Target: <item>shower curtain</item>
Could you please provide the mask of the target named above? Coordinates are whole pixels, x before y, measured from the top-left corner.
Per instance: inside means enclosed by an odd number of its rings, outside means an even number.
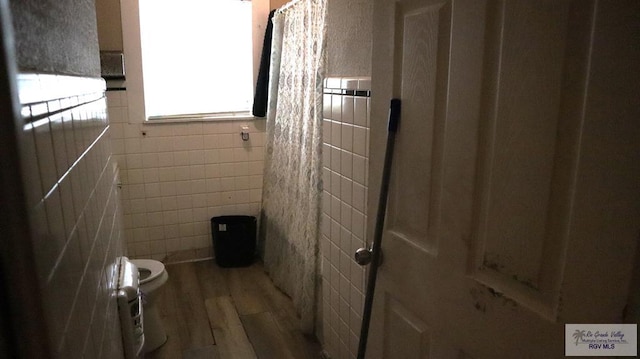
[[[325,60],[324,51],[326,0],[295,0],[276,12],[273,18],[273,33],[267,118],[267,131],[261,226],[261,237],[265,267],[275,284],[291,297],[301,319],[301,329],[309,333],[313,333],[315,322],[318,268],[318,247],[320,204],[322,187],[321,176],[322,83]]]

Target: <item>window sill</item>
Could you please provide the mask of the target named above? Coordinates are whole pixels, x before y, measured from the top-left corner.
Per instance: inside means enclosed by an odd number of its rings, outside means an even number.
[[[221,113],[180,115],[160,116],[150,116],[143,124],[156,124],[177,123],[200,122],[232,121],[238,121],[259,120],[264,118],[252,116],[250,112],[235,112]]]

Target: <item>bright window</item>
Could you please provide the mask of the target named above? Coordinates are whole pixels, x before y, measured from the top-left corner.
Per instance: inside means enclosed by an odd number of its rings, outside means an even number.
[[[148,119],[186,115],[224,115],[246,113],[250,110],[253,99],[252,16],[251,1],[229,0],[139,0],[141,49],[145,110]]]

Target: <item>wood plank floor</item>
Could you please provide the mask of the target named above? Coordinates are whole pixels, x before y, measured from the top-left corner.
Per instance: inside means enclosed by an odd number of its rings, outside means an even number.
[[[276,288],[264,272],[262,265],[258,263],[246,268],[219,268],[212,259],[205,261],[167,265],[169,280],[161,290],[157,305],[168,336],[167,342],[154,352],[146,354],[147,359],[181,358],[186,359],[214,358],[227,359],[292,359],[321,358],[321,348],[316,338],[302,334],[297,325],[298,321],[291,300]]]

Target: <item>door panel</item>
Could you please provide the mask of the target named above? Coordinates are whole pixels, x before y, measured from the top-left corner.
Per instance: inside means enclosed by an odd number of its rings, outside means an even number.
[[[386,299],[384,320],[386,336],[384,342],[384,357],[394,357],[410,359],[425,359],[429,358],[430,331],[427,325],[409,311],[399,302],[388,296]]]
[[[406,100],[403,109],[404,114],[417,120],[401,124],[403,128],[398,135],[396,150],[398,154],[390,188],[391,192],[389,210],[389,233],[423,251],[436,255],[437,251],[436,235],[440,213],[442,166],[442,150],[444,131],[444,103],[446,103],[451,4],[441,2],[420,7],[410,6],[399,6],[396,12],[396,29],[398,48],[397,53],[402,54],[401,67],[397,69],[401,96]]]
[[[376,0],[373,55],[369,213],[375,213],[382,166],[389,98],[402,98],[402,116],[396,141],[383,243],[384,262],[379,271],[367,358],[552,358],[564,356],[564,323],[619,322],[628,291],[640,215],[640,191],[632,178],[640,178],[640,148],[638,76],[627,77],[620,71],[614,73],[604,60],[637,55],[632,46],[612,46],[617,35],[626,43],[634,38],[631,24],[640,11],[637,2],[624,1],[616,5],[593,1],[525,0],[439,0]],[[622,59],[635,75],[639,65]],[[604,96],[603,88],[618,90],[615,96]],[[375,215],[369,215],[369,233],[373,233]],[[590,278],[601,280],[590,289]]]
[[[588,28],[570,26],[569,2],[493,2],[489,3],[487,15],[488,21],[485,49],[478,152],[479,162],[473,219],[475,226],[472,238],[474,250],[471,271],[478,280],[509,295],[519,303],[553,320],[556,313],[562,276],[561,271],[567,236],[566,226],[574,183],[568,179],[575,178],[578,152],[574,150],[579,137],[581,108],[569,108],[569,101],[584,94],[585,73],[564,73],[562,69],[569,65],[567,55],[579,49],[585,57],[584,49],[570,48],[569,39],[575,44],[585,43],[574,41],[591,35]],[[585,3],[581,9],[583,18],[592,18],[594,9]],[[582,82],[582,86],[563,86]]]

